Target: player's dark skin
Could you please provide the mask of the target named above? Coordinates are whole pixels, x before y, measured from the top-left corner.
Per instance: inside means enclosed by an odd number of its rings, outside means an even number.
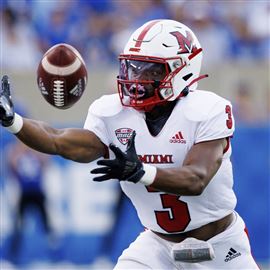
[[[224,150],[227,144],[226,138],[199,143],[192,146],[184,161],[182,166],[168,169],[158,168],[156,177],[154,182],[151,186],[156,189],[173,194],[180,195],[200,195],[219,168],[221,164]],[[16,136],[22,141],[30,147],[34,149],[48,154],[59,155],[63,157],[74,161],[87,163],[103,156],[107,153],[107,148],[93,132],[85,129],[76,128],[56,129],[49,126],[45,123],[38,121],[24,118],[24,122],[22,130]],[[166,123],[173,109],[176,102],[167,102],[162,105],[156,106],[150,111],[146,113],[146,120],[149,130],[152,135],[157,135]],[[164,75],[159,75],[158,79],[164,77]],[[181,103],[181,100],[176,101]]]

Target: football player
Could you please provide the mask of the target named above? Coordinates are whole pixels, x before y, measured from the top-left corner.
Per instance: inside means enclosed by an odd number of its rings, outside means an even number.
[[[184,24],[171,20],[155,20],[146,23],[132,34],[119,58],[120,68],[118,79],[118,94],[102,96],[91,105],[83,129],[55,129],[42,122],[23,118],[14,112],[7,77],[3,78],[1,98],[1,124],[30,147],[45,153],[57,155],[79,162],[90,162],[98,159],[97,166],[92,172],[95,176],[93,181],[119,180],[123,191],[131,200],[145,229],[138,237],[122,254],[114,269],[258,269],[252,255],[249,241],[242,218],[235,212],[236,198],[233,189],[232,165],[230,160],[231,150],[230,138],[234,131],[234,122],[231,102],[209,91],[197,90],[197,81],[206,76],[201,76],[202,48],[194,33]]]

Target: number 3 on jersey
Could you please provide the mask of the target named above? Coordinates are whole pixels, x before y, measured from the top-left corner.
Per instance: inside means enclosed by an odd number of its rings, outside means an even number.
[[[225,111],[228,116],[228,119],[226,120],[226,124],[229,130],[230,129],[231,129],[233,125],[232,115],[232,111],[231,106],[227,105],[226,104]]]
[[[156,220],[158,225],[164,230],[169,233],[178,233],[184,231],[186,227],[187,227],[191,220],[189,212],[187,203],[180,200],[179,201],[180,196],[167,194],[160,194],[162,205],[164,209],[168,209],[169,210],[155,211]],[[152,189],[148,188],[147,188],[148,192],[159,192]]]

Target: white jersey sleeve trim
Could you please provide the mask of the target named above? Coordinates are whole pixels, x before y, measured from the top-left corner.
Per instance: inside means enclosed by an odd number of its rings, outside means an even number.
[[[122,106],[120,102],[118,94],[113,94],[111,95],[105,95],[96,100],[91,104],[89,108],[87,117],[84,126],[84,128],[89,130],[95,133],[104,144],[108,146],[110,142],[110,136],[108,135],[108,131],[105,122],[106,117],[110,117],[115,115],[122,111]]]
[[[96,135],[104,144],[108,146],[109,144],[108,137],[108,133],[105,125],[103,120],[92,113],[90,109],[89,109],[87,117],[84,124],[84,129],[91,131],[96,134]]]
[[[99,117],[108,117],[113,116],[119,113],[123,108],[123,107],[120,101],[119,96],[118,94],[113,94],[111,95],[105,95],[94,101],[90,107],[89,110],[91,113]]]

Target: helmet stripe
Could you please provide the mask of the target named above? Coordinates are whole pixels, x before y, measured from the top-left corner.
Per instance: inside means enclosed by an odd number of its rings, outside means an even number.
[[[162,20],[154,20],[150,22],[142,31],[139,35],[135,44],[135,48],[130,48],[130,51],[139,51],[144,38],[150,29],[156,24]]]

